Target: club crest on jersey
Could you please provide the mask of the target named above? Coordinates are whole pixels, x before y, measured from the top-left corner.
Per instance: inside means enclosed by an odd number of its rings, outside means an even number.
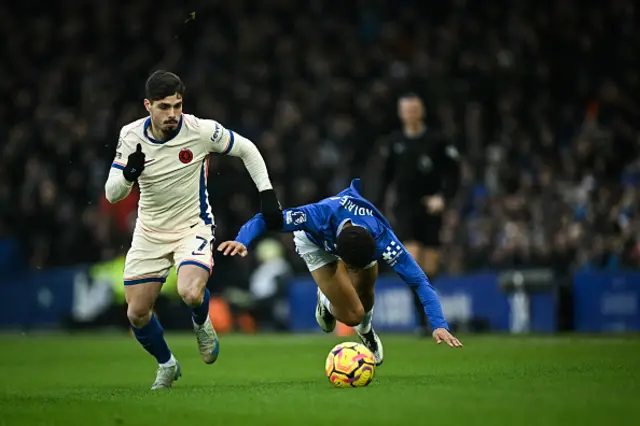
[[[182,149],[179,154],[179,159],[182,163],[186,164],[190,163],[193,159],[193,154],[191,150],[187,149]]]
[[[287,211],[285,217],[285,222],[288,224],[300,225],[305,222],[307,221],[306,213],[301,211]]]

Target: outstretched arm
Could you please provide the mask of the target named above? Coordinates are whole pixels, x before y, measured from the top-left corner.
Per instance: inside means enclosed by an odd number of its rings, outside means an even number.
[[[236,236],[235,241],[242,243],[245,247],[249,247],[254,240],[259,237],[266,232],[267,228],[262,213],[259,213],[243,225],[239,231],[238,235]]]
[[[377,238],[377,252],[379,257],[391,266],[396,273],[413,289],[418,296],[424,308],[424,310],[434,330],[434,337],[437,343],[444,341],[450,346],[457,347],[462,345],[456,338],[449,333],[449,326],[444,316],[441,305],[435,290],[424,273],[413,258],[406,250],[391,230],[387,229]]]
[[[203,132],[202,137],[208,142],[210,151],[213,152],[240,158],[255,184],[260,194],[261,204],[261,210],[264,215],[264,219],[269,230],[278,230],[282,225],[281,208],[269,177],[266,164],[260,152],[253,142],[237,133],[225,128],[219,123],[213,120],[200,120]]]
[[[309,207],[298,207],[300,208],[287,209],[281,212],[282,218],[282,225],[278,230],[282,232],[292,232],[298,230],[305,230],[311,217]],[[246,248],[250,246],[252,242],[263,234],[268,230],[263,214],[259,213],[243,225],[235,239],[235,242],[240,243]],[[231,245],[229,241],[221,244],[221,247],[226,247]]]

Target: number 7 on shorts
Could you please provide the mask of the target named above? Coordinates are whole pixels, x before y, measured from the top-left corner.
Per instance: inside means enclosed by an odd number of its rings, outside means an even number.
[[[201,244],[195,251],[194,250],[191,254],[195,256],[199,255],[203,255],[205,254],[203,251],[207,244],[208,244],[208,240],[203,237],[199,236],[196,236],[196,239],[203,242]]]

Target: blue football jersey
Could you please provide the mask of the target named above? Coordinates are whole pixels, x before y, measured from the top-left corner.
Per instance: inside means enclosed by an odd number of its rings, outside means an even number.
[[[351,221],[352,224],[366,228],[376,240],[376,253],[378,260],[386,262],[418,295],[433,328],[449,328],[436,294],[427,277],[396,236],[386,218],[366,199],[361,194],[361,184],[359,179],[354,179],[349,187],[335,196],[326,198],[319,202],[283,210],[284,222],[282,232],[304,231],[311,241],[329,253],[336,255],[335,243],[338,235],[347,221]],[[252,241],[264,233],[267,229],[261,213],[244,223],[235,240],[249,247]]]

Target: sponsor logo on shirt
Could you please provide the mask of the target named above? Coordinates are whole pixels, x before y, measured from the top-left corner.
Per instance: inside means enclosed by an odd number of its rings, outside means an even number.
[[[221,127],[218,122],[215,125],[214,131],[211,137],[211,141],[215,142],[219,142],[220,139],[222,134]]]

